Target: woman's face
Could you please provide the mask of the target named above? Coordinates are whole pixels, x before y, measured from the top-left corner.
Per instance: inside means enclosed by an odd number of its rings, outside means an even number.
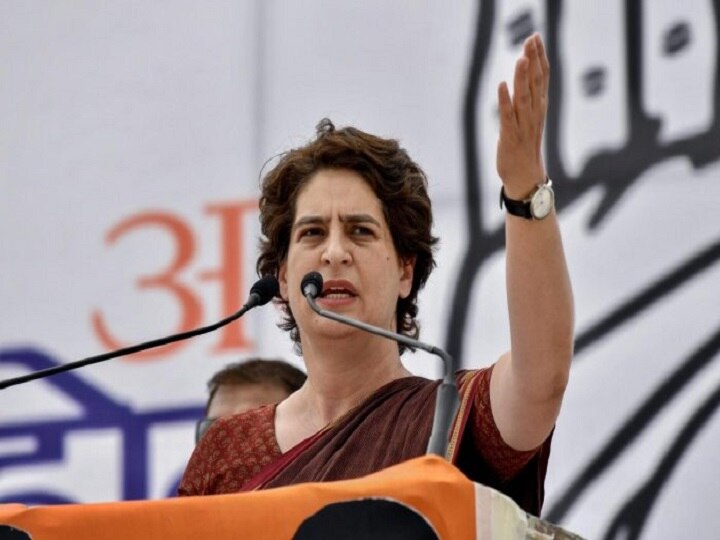
[[[319,170],[301,190],[297,199],[287,258],[281,266],[279,274],[281,296],[289,302],[300,331],[301,339],[314,333],[336,336],[359,331],[324,318],[312,312],[300,290],[300,283],[308,272],[319,271],[324,280],[323,294],[316,301],[321,307],[389,330],[396,330],[396,305],[399,298],[406,298],[411,291],[414,261],[401,261],[397,255],[389,228],[385,220],[381,203],[365,180],[357,172],[341,169]]]

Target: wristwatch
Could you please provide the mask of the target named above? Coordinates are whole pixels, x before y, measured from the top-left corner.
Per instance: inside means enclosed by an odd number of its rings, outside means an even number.
[[[506,197],[503,186],[500,193],[500,208],[504,205],[508,213],[512,215],[522,217],[529,220],[541,220],[548,216],[554,207],[555,198],[551,180],[546,177],[546,182],[538,185],[536,189],[525,200],[514,200]]]

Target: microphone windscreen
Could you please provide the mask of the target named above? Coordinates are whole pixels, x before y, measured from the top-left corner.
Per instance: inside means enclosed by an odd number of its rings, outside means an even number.
[[[321,274],[317,272],[310,272],[303,277],[301,284],[301,291],[304,296],[309,296],[316,299],[321,293],[323,288],[323,279]]]
[[[278,281],[274,276],[266,275],[254,283],[250,291],[251,297],[254,293],[258,298],[258,305],[263,305],[267,303],[279,293],[279,286]]]

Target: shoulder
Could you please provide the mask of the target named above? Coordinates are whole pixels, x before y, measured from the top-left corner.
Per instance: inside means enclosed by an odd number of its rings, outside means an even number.
[[[245,460],[249,456],[259,452],[264,455],[281,454],[277,441],[275,426],[275,418],[276,404],[268,405],[242,413],[221,418],[216,421],[209,429],[198,445],[197,450],[203,453],[209,452],[215,455],[220,451],[226,455],[230,464]]]
[[[184,495],[197,495],[235,492],[240,490],[245,481],[280,455],[275,434],[274,423],[275,405],[269,405],[243,413],[221,418],[214,422],[199,442],[190,459],[180,486],[180,493]]]
[[[480,393],[485,393],[489,394],[489,386],[494,364],[489,366],[477,369],[467,370],[460,370],[456,372],[456,381],[461,395],[468,392],[475,394]]]
[[[274,420],[276,405],[272,404],[245,412],[220,418],[211,425],[206,434],[203,440],[220,439],[237,434],[245,434],[257,432],[271,432],[274,436]]]

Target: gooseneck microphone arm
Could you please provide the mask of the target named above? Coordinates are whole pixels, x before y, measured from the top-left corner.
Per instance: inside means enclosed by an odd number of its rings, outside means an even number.
[[[311,272],[305,275],[301,283],[301,290],[313,311],[322,316],[336,321],[406,345],[424,350],[441,358],[444,365],[444,375],[441,383],[437,390],[436,402],[432,427],[427,449],[427,453],[446,457],[451,427],[459,406],[459,395],[456,383],[455,374],[456,368],[454,359],[446,352],[439,348],[391,331],[356,320],[319,307],[314,300],[322,293],[323,277],[317,272]]]
[[[99,355],[90,357],[73,362],[37,371],[21,376],[0,381],[0,390],[16,385],[101,362],[115,358],[162,346],[213,331],[239,318],[252,308],[265,304],[278,294],[278,284],[276,278],[269,276],[265,276],[259,280],[252,286],[248,300],[240,310],[216,323],[207,326],[134,345]]]

